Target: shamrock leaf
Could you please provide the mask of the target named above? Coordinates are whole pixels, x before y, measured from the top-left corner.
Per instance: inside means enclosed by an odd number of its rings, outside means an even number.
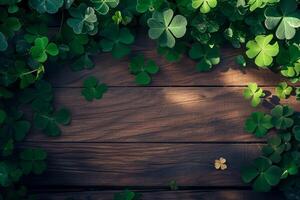
[[[133,192],[129,190],[124,190],[123,192],[117,193],[114,195],[114,200],[139,200],[141,196],[140,194]]]
[[[226,160],[225,158],[221,157],[219,159],[215,160],[214,164],[215,168],[215,169],[220,170],[226,170],[227,169]]]
[[[285,82],[280,82],[282,83],[279,83],[275,90],[278,97],[282,99],[286,99],[291,93],[293,89],[291,86],[287,86],[289,85]]]
[[[47,153],[44,150],[40,149],[25,149],[20,153],[20,157],[21,161],[20,162],[21,167],[24,174],[28,174],[32,172],[33,173],[38,175],[43,173],[46,169],[46,163],[45,161],[47,157]]]
[[[200,12],[202,13],[206,13],[210,12],[211,9],[216,7],[217,5],[217,0],[192,0],[192,7],[196,9],[200,7]]]
[[[87,7],[87,5],[83,3],[82,3],[76,8],[72,7],[68,10],[70,14],[72,17],[67,20],[67,24],[71,27],[76,34],[85,34],[94,35],[98,32],[98,28],[97,17],[93,8],[91,7]]]
[[[255,41],[251,40],[247,42],[246,47],[249,49],[246,51],[246,55],[250,58],[255,58],[255,63],[257,66],[265,68],[271,65],[273,61],[272,57],[276,56],[279,52],[279,46],[277,42],[276,41],[273,45],[269,44],[273,37],[273,35],[263,36],[265,35],[259,35],[255,37]]]
[[[265,95],[265,94],[262,89],[258,87],[256,83],[249,83],[247,88],[245,89],[243,94],[246,99],[251,99],[251,105],[254,107],[258,106],[261,102],[262,97],[266,96]]]
[[[42,63],[46,61],[48,57],[47,54],[54,56],[58,55],[59,51],[56,44],[54,43],[49,43],[48,38],[46,37],[40,37],[42,38],[37,38],[35,39],[34,46],[30,49],[30,53],[33,59],[37,61]]]
[[[294,175],[298,174],[299,169],[300,159],[299,153],[295,154],[294,152],[290,152],[292,153],[288,153],[283,156],[283,160],[281,166],[283,172],[282,177],[283,178],[287,178],[289,174],[290,175]]]
[[[274,186],[278,184],[280,180],[282,173],[282,171],[278,166],[272,165],[272,161],[267,158],[262,156],[254,160],[253,165],[248,167],[244,167],[241,172],[243,181],[246,183],[249,183],[253,181],[253,185],[252,185],[254,190],[260,192],[267,192],[271,190],[271,186]]]
[[[2,32],[0,32],[0,51],[5,51],[7,49],[8,45],[6,38]]]
[[[87,53],[85,53],[85,54],[76,59],[72,65],[71,64],[71,69],[74,71],[79,71],[85,69],[90,69],[94,68],[95,65]]]
[[[143,55],[138,55],[140,56],[137,56],[132,59],[131,60],[129,68],[131,73],[135,75],[136,75],[135,80],[137,84],[142,85],[146,85],[150,84],[151,80],[151,76],[150,75],[156,74],[159,70],[159,68],[155,63],[153,60],[148,60],[146,63]]]
[[[169,47],[171,48],[175,46],[175,38],[180,38],[184,36],[186,31],[187,21],[185,17],[181,15],[177,15],[173,17],[174,13],[172,9],[169,9],[165,11],[161,13],[162,12],[155,11],[152,16],[147,22],[147,23],[150,28],[148,32],[149,37],[152,39],[158,39],[160,46],[165,47]]]
[[[144,12],[148,11],[152,12],[159,9],[160,7],[164,2],[164,0],[137,0],[136,10],[141,13],[146,13]]]
[[[220,56],[219,49],[219,48],[215,47],[217,46],[211,47],[207,45],[204,46],[198,43],[194,43],[191,48],[189,52],[189,57],[196,60],[200,60],[196,67],[199,72],[205,72],[211,70],[213,66],[219,64],[220,60]]]
[[[29,0],[29,4],[32,8],[36,9],[39,13],[44,13],[46,12],[52,14],[58,12],[58,9],[62,7],[64,3],[64,0]]]
[[[24,39],[30,44],[34,42],[36,38],[47,36],[48,32],[48,27],[44,24],[34,24],[36,25],[31,25],[27,27],[26,28],[26,32],[28,32],[24,35]]]
[[[296,28],[300,28],[300,13],[297,7],[297,2],[294,0],[281,0],[280,3],[280,8],[274,6],[272,7],[268,7],[265,11],[265,18],[266,16],[265,25],[269,30],[275,29],[277,27],[276,33],[276,37],[281,40],[286,39],[288,40],[293,38],[294,37],[296,32]]]
[[[109,11],[110,8],[115,8],[119,4],[119,0],[92,0],[92,2],[94,5],[95,10],[102,15],[106,15]]]
[[[178,42],[180,43],[176,43],[176,44],[173,48],[163,47],[158,46],[158,47],[157,51],[159,55],[163,55],[169,62],[176,62],[180,60],[181,56],[185,53],[186,49],[186,45],[184,43]]]
[[[291,117],[294,113],[294,110],[290,107],[289,106],[285,106],[277,105],[276,107],[271,110],[272,120],[271,119],[273,126],[277,129],[285,129],[289,128],[293,125],[294,121]]]
[[[278,0],[249,0],[248,3],[249,6],[250,4],[250,11],[253,11],[258,8],[262,8],[266,6],[269,3],[274,3],[280,1]]]
[[[118,59],[123,57],[129,54],[131,50],[129,46],[131,44],[134,42],[134,36],[133,36],[128,28],[120,28],[116,26],[111,26],[111,27],[104,30],[100,33],[104,38],[100,41],[100,45],[104,53],[105,52],[112,52],[113,57],[118,58]]]
[[[245,123],[245,127],[244,128],[246,132],[252,133],[256,136],[258,137],[262,137],[266,135],[267,131],[273,127],[272,123],[271,122],[271,116],[263,113],[261,112],[253,112],[250,117],[248,117]]]
[[[36,111],[40,111],[46,109],[50,106],[50,104],[53,99],[53,92],[51,84],[46,81],[42,80],[35,82],[35,88],[28,88],[21,92],[19,98],[20,102],[24,104],[31,103],[32,108]]]
[[[41,130],[50,136],[59,136],[61,133],[61,131],[59,127],[59,124],[64,125],[66,125],[70,123],[71,119],[70,113],[67,109],[63,108],[55,112],[51,112],[51,110],[50,109],[41,111],[36,113],[35,113],[33,121],[36,128]]]
[[[285,150],[285,145],[286,144],[282,143],[282,138],[281,140],[280,136],[276,136],[269,139],[268,138],[268,143],[267,145],[263,147],[262,151],[265,157],[266,155],[272,162],[277,163],[281,161],[281,155]]]
[[[99,84],[99,81],[94,77],[92,76],[85,79],[83,84],[84,88],[83,88],[81,93],[85,98],[88,101],[93,101],[93,99],[101,99],[103,95],[103,94],[107,92],[107,86],[104,84]]]
[[[16,34],[14,33],[20,30],[22,25],[21,26],[20,20],[16,17],[12,17],[8,16],[7,12],[1,8],[0,9],[0,31],[7,39],[10,38],[11,38]]]
[[[300,101],[300,87],[297,87],[295,91],[296,95],[296,100],[299,101]]]
[[[300,126],[299,125],[295,125],[297,126],[294,126],[292,130],[295,138],[297,141],[300,141]]]
[[[24,113],[15,109],[10,109],[8,113],[10,114],[5,114],[5,121],[3,121],[2,129],[0,129],[0,135],[6,134],[5,135],[16,140],[17,141],[22,141],[30,130],[31,126],[30,122],[27,121],[22,119]]]
[[[0,186],[4,187],[8,187],[9,186],[14,182],[20,181],[19,180],[22,175],[22,171],[15,165],[11,163],[7,162],[3,161],[5,162],[0,162]]]

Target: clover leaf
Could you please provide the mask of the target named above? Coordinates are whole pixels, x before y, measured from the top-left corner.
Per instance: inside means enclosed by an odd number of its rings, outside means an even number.
[[[277,42],[275,42],[272,46],[270,43],[273,37],[272,33],[271,35],[266,36],[262,35],[255,36],[255,40],[251,40],[247,42],[246,47],[249,49],[246,51],[246,55],[250,58],[255,58],[255,64],[260,67],[264,68],[269,66],[273,63],[273,59],[272,57],[276,56],[279,52],[279,46]]]
[[[146,85],[150,84],[151,80],[151,75],[158,73],[159,69],[159,68],[153,60],[148,60],[146,63],[143,55],[139,55],[131,59],[130,66],[129,65],[130,72],[136,76],[135,79],[136,83],[140,85]]]
[[[200,72],[204,72],[208,71],[212,69],[213,65],[216,65],[220,63],[220,57],[219,48],[215,46],[213,47],[206,45],[202,45],[198,43],[194,43],[191,48],[189,52],[189,57],[196,60],[200,60],[201,61],[197,64],[196,69]]]
[[[52,14],[58,12],[58,9],[62,7],[64,3],[64,0],[29,0],[29,4],[32,8],[36,9],[39,13],[44,13],[46,12]]]
[[[258,8],[262,8],[266,6],[269,3],[274,3],[280,1],[278,0],[249,0],[247,4],[250,6],[250,11],[253,11]]]
[[[289,85],[285,82],[280,82],[282,83],[279,83],[275,90],[278,97],[282,99],[286,99],[291,93],[293,89],[291,86],[287,86]]]
[[[58,55],[59,51],[56,44],[54,43],[49,43],[49,41],[47,37],[41,37],[35,39],[34,46],[30,49],[30,53],[33,59],[37,61],[42,63],[46,61],[48,57],[48,54],[52,56],[54,56]]]
[[[185,17],[181,15],[178,15],[174,16],[174,13],[172,9],[165,10],[167,11],[161,12],[155,11],[152,16],[152,18],[148,19],[147,23],[150,29],[149,28],[148,34],[151,39],[158,39],[160,46],[165,47],[169,47],[171,48],[175,46],[175,38],[180,38],[184,36],[186,32],[187,21]]]
[[[300,163],[300,156],[298,152],[297,153],[293,152],[291,152],[284,155],[283,156],[281,167],[283,173],[281,178],[286,178],[290,175],[294,175],[298,174]]]
[[[94,5],[95,10],[102,15],[106,15],[109,11],[110,8],[115,8],[119,4],[119,0],[92,0],[92,2]]]
[[[100,45],[104,53],[105,52],[112,52],[113,57],[118,58],[118,59],[123,57],[129,54],[131,50],[129,46],[131,44],[134,42],[134,36],[133,36],[128,28],[120,28],[114,25],[109,28],[104,30],[100,33],[104,38],[100,41]]]
[[[83,85],[84,87],[81,92],[82,96],[84,96],[87,101],[92,101],[95,99],[100,99],[104,96],[102,95],[107,92],[107,87],[105,84],[101,83],[96,79],[97,78],[92,76],[85,79]]]
[[[70,123],[71,119],[70,113],[67,109],[63,108],[53,113],[51,109],[41,111],[34,114],[34,119],[33,119],[35,127],[38,129],[42,130],[45,133],[50,136],[59,136],[61,133],[61,131],[59,127],[59,123],[61,125],[66,125]]]
[[[267,192],[271,190],[271,187],[277,185],[279,182],[282,174],[282,170],[277,166],[276,165],[272,165],[272,161],[265,157],[262,156],[256,159],[255,159],[252,166],[242,168],[241,175],[242,173],[242,178],[245,183],[248,183],[253,182],[252,188],[256,191],[261,192]]]
[[[292,0],[281,0],[280,3],[280,8],[274,6],[272,7],[268,7],[265,11],[265,18],[266,16],[265,25],[269,30],[275,29],[277,26],[276,33],[276,37],[281,40],[285,39],[289,40],[293,38],[294,37],[296,32],[296,28],[300,28],[300,13],[298,9],[297,2],[298,1]]]
[[[5,114],[5,121],[3,121],[2,129],[0,129],[0,135],[4,134],[7,136],[9,136],[17,141],[22,141],[29,132],[31,125],[29,121],[23,119],[23,112],[19,111],[15,109],[10,109],[8,113]]]
[[[67,20],[67,24],[71,27],[76,34],[84,34],[95,35],[98,31],[97,17],[95,13],[95,11],[92,7],[88,7],[86,4],[82,3],[76,8],[72,7],[68,10],[70,14],[72,17]]]
[[[185,53],[186,49],[187,49],[185,44],[181,42],[178,43],[177,42],[173,48],[163,47],[158,46],[157,50],[158,54],[163,56],[170,62],[175,62],[179,61],[183,54]]]
[[[0,162],[0,186],[7,187],[11,185],[12,185],[12,183],[19,181],[19,180],[22,175],[22,171],[15,165],[11,163],[7,162],[3,161],[5,162]]]
[[[29,148],[31,149],[26,149],[21,152],[20,155],[20,159],[21,159],[20,163],[22,170],[24,174],[28,174],[32,172],[33,173],[38,175],[43,173],[46,169],[46,163],[45,161],[47,157],[47,153],[44,150],[40,149],[35,149]]]
[[[141,13],[146,13],[144,12],[148,11],[152,12],[159,9],[160,7],[164,2],[164,0],[137,0],[136,10]]]
[[[262,137],[266,135],[269,129],[271,129],[273,126],[271,122],[271,116],[263,113],[261,112],[253,112],[246,120],[244,128],[246,132],[252,133],[256,136],[258,137]]]
[[[294,120],[291,118],[294,113],[294,111],[291,107],[287,106],[285,106],[277,105],[276,107],[271,110],[272,120],[271,119],[273,126],[277,129],[285,129],[289,128],[294,124]]]
[[[295,138],[297,141],[300,141],[300,126],[299,125],[295,125],[297,126],[294,126],[292,130]]]
[[[15,17],[12,17],[8,15],[6,11],[1,8],[0,9],[0,32],[7,38],[5,39],[11,38],[16,34],[14,33],[20,30],[22,26],[20,21],[19,18]]]
[[[200,7],[200,12],[202,13],[206,13],[210,12],[211,9],[216,7],[217,5],[217,0],[192,0],[192,6],[195,10],[196,9]]]
[[[5,51],[7,49],[8,45],[5,35],[1,32],[0,33],[0,51]]]
[[[297,87],[295,91],[296,95],[296,100],[299,101],[300,101],[300,87]]]
[[[114,196],[114,200],[139,200],[141,196],[139,193],[136,193],[132,191],[128,190],[125,190],[119,193],[116,193]]]
[[[268,138],[268,143],[267,145],[263,147],[262,151],[265,157],[266,155],[272,162],[277,163],[281,161],[281,156],[282,154],[285,150],[285,145],[282,140],[280,136],[275,136],[269,139]]]
[[[249,83],[247,88],[245,89],[243,94],[246,99],[251,99],[251,105],[254,107],[258,106],[261,102],[262,97],[266,96],[265,95],[265,94],[262,89],[258,87],[256,83]]]

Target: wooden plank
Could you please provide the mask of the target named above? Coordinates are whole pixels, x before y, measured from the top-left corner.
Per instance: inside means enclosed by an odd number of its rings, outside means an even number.
[[[133,55],[144,54],[146,58],[155,60],[161,69],[160,73],[154,76],[152,84],[154,86],[198,86],[203,85],[207,86],[240,85],[244,86],[249,82],[256,82],[261,85],[271,86],[275,85],[284,80],[282,76],[274,73],[267,69],[258,69],[251,64],[245,69],[241,69],[235,62],[235,58],[236,56],[244,53],[244,50],[238,49],[234,49],[230,47],[226,47],[221,50],[221,62],[211,73],[200,73],[195,70],[196,63],[185,56],[179,63],[171,63],[167,61],[161,56],[158,55],[156,51],[155,42],[149,40],[146,36],[147,33],[139,33],[136,45],[133,46]],[[54,66],[50,67],[50,78],[55,86],[60,87],[81,87],[84,79],[91,75],[98,77],[102,81],[111,86],[136,86],[133,75],[130,75],[128,68],[129,64],[129,57],[121,60],[114,59],[110,54],[105,54],[101,53],[94,57],[96,65],[95,69],[76,72],[71,72],[70,67]]]
[[[244,142],[263,141],[244,131],[243,126],[245,120],[252,112],[261,108],[256,109],[251,107],[250,102],[243,98],[242,93],[244,88],[236,87],[208,87],[204,88],[190,87],[145,88],[139,87],[131,87],[127,88],[110,88],[103,98],[99,101],[88,102],[80,95],[81,89],[70,89],[62,88],[55,91],[56,107],[65,106],[71,110],[72,114],[72,120],[71,125],[62,127],[64,137],[50,138],[38,133],[29,135],[28,141],[38,141],[85,142],[91,141],[92,142]],[[282,103],[289,103],[299,110],[300,106],[293,96],[287,101],[282,101]],[[263,88],[273,92],[275,88]]]
[[[282,200],[283,196],[278,193],[256,193],[252,191],[246,190],[226,190],[181,190],[177,191],[159,190],[134,190],[142,195],[142,200],[221,200],[219,199],[226,200],[263,200],[267,199],[278,200]],[[38,198],[46,200],[65,200],[68,198],[72,198],[75,200],[85,200],[89,199],[94,200],[112,200],[115,193],[119,192],[121,191],[90,191],[70,192],[66,192],[65,190],[60,193],[58,192],[46,192],[38,193],[37,196]]]
[[[183,186],[216,187],[235,187],[246,186],[242,181],[240,175],[241,166],[258,156],[261,146],[260,144],[181,144],[159,143],[29,143],[28,146],[32,147],[42,147],[48,151],[49,159],[49,167],[46,173],[33,179],[29,180],[29,184],[39,186],[84,186],[88,187],[117,186],[123,187],[138,186],[167,186],[171,180],[177,180],[178,185]],[[221,156],[227,159],[228,169],[223,171],[214,169],[214,160],[219,158]]]

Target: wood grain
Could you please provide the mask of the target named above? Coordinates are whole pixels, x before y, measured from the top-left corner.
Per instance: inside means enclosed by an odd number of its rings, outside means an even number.
[[[135,192],[142,194],[142,200],[221,200],[219,199],[226,200],[264,200],[268,199],[277,200],[282,200],[283,198],[280,194],[274,193],[256,193],[252,191],[246,190],[182,190],[178,191],[156,190],[135,190]],[[62,191],[61,193],[57,192],[48,192],[38,193],[37,197],[38,197],[44,200],[65,200],[68,198],[73,198],[77,200],[112,200],[115,193],[119,192],[121,191],[92,191],[70,192]]]
[[[88,102],[80,95],[81,89],[66,89],[64,88],[55,90],[55,104],[57,108],[65,106],[71,110],[72,116],[72,120],[71,125],[62,127],[63,132],[63,136],[51,139],[43,134],[31,134],[27,141],[41,141],[45,142],[49,141],[74,142],[187,142],[244,142],[263,141],[248,133],[244,132],[243,127],[244,122],[251,112],[257,110],[267,110],[260,108],[252,108],[249,102],[242,97],[243,87],[205,87],[207,88],[188,87],[144,88],[140,87],[118,88],[113,87],[108,90],[103,99],[99,101]],[[282,101],[282,103],[288,103],[299,110],[300,106],[293,96],[287,101]],[[266,90],[274,92],[274,88],[263,88]]]
[[[235,187],[246,186],[242,181],[240,175],[241,166],[246,164],[259,155],[261,145],[257,144],[189,144],[147,143],[26,143],[31,147],[43,147],[49,152],[49,168],[45,174],[29,181],[30,185],[45,186],[86,186],[90,187],[97,186],[120,186],[124,187],[135,186],[167,186],[170,180],[177,180],[178,185],[182,186],[217,187]],[[227,159],[228,169],[224,171],[214,169],[214,160],[219,158],[221,155]]]
[[[171,63],[163,58],[163,57],[157,54],[156,49],[155,42],[148,39],[148,38],[144,32],[138,34],[138,38],[135,45],[133,47],[133,55],[144,54],[146,58],[155,60],[161,69],[158,75],[154,75],[152,85],[155,86],[213,86],[236,85],[243,86],[251,82],[256,82],[261,85],[273,86],[284,80],[280,74],[276,74],[267,69],[258,69],[251,64],[245,69],[241,69],[235,62],[235,57],[245,52],[241,49],[234,49],[230,47],[221,48],[221,63],[214,68],[213,72],[205,73],[200,73],[195,70],[196,63],[185,56],[177,63]],[[121,60],[114,59],[110,54],[104,53],[106,54],[101,53],[93,57],[96,65],[94,69],[77,72],[71,72],[70,67],[54,66],[46,70],[50,70],[50,78],[55,86],[60,87],[81,87],[84,79],[91,75],[95,76],[110,86],[136,86],[133,75],[130,75],[128,68],[130,59],[126,58]]]

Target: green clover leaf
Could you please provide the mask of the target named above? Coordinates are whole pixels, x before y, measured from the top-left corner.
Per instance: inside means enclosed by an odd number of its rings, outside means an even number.
[[[289,40],[293,38],[294,37],[296,32],[296,28],[300,28],[300,13],[298,9],[297,8],[297,2],[294,0],[281,0],[280,3],[280,8],[276,7],[268,7],[265,11],[265,18],[266,16],[265,25],[269,30],[275,29],[277,27],[276,33],[276,37],[281,40],[285,39]]]
[[[277,129],[285,129],[289,128],[294,124],[294,120],[290,117],[294,114],[294,110],[290,107],[288,106],[284,106],[278,105],[276,107],[271,110],[272,120],[271,119],[273,126]]]
[[[263,113],[261,112],[253,112],[246,120],[244,128],[246,132],[252,133],[256,136],[258,137],[262,137],[266,135],[269,129],[271,129],[273,126],[271,122],[271,116]]]
[[[280,136],[275,136],[273,137],[268,139],[268,143],[267,145],[263,147],[262,151],[264,156],[267,156],[271,161],[275,163],[279,163],[281,160],[281,156],[284,151],[285,151],[285,147],[286,147],[282,140]]]
[[[47,157],[47,153],[44,150],[40,149],[33,149],[29,148],[31,149],[26,149],[21,152],[20,155],[20,159],[21,159],[20,163],[22,170],[24,174],[28,174],[32,172],[33,173],[38,175],[43,173],[46,169],[46,163],[45,161]]]
[[[36,128],[41,130],[49,136],[59,136],[61,133],[61,131],[59,127],[59,124],[64,125],[66,125],[70,123],[71,119],[70,113],[67,109],[63,108],[53,113],[51,109],[40,111],[34,114],[34,118],[33,120]]]
[[[119,4],[119,0],[92,0],[92,2],[94,5],[95,10],[100,14],[102,15],[106,15],[108,13],[110,8],[115,8]]]
[[[8,45],[5,35],[1,32],[0,33],[0,51],[5,51],[7,49]]]
[[[298,125],[297,125],[293,127],[292,131],[296,140],[299,141],[300,141],[300,126]]]
[[[256,83],[249,83],[246,89],[244,90],[243,95],[247,100],[251,99],[251,105],[254,107],[258,106],[261,102],[262,97],[266,96],[265,95],[265,94],[262,89],[263,88],[259,88]]]
[[[125,190],[119,193],[116,193],[114,196],[114,200],[139,200],[141,196],[139,193],[136,193],[132,191],[128,190]]]
[[[164,0],[137,0],[136,10],[140,13],[144,13],[148,11],[152,12],[158,10],[164,2]]]
[[[177,15],[173,17],[174,13],[172,9],[169,9],[161,13],[161,12],[156,11],[153,13],[152,18],[148,19],[147,23],[150,29],[149,28],[148,34],[151,39],[158,39],[160,46],[165,47],[173,48],[175,45],[175,38],[180,38],[184,36],[186,32],[187,21],[185,17],[181,15]]]
[[[68,26],[69,26],[73,29],[74,33],[79,34],[85,34],[94,35],[98,32],[98,28],[97,17],[95,13],[95,10],[91,7],[87,7],[87,5],[83,3],[82,3],[76,8],[72,7],[68,10],[72,18],[69,18],[67,21]]]
[[[131,59],[130,66],[129,65],[130,72],[136,76],[135,79],[136,83],[140,85],[146,85],[150,84],[151,80],[151,76],[149,75],[153,75],[159,72],[159,68],[153,60],[148,60],[146,63],[143,55],[139,55]]]
[[[253,182],[253,186],[252,184],[254,190],[260,192],[267,192],[271,190],[271,187],[276,185],[279,183],[282,173],[282,171],[278,166],[272,165],[272,161],[265,157],[262,156],[256,159],[255,159],[252,166],[242,168],[241,175],[242,173],[242,178],[245,183],[248,183]]]
[[[95,99],[100,99],[104,96],[102,95],[107,92],[107,87],[106,85],[102,83],[100,84],[98,80],[94,77],[92,76],[85,79],[83,85],[84,87],[81,92],[82,96],[84,96],[87,101],[92,101]]]
[[[189,57],[196,60],[200,60],[196,67],[196,69],[200,72],[204,72],[208,71],[212,69],[213,65],[216,65],[220,63],[220,55],[219,48],[215,46],[213,47],[206,45],[202,45],[198,43],[194,43],[189,51]]]
[[[282,83],[279,83],[275,90],[277,95],[280,99],[285,99],[289,96],[290,96],[291,93],[293,89],[291,86],[287,86],[289,85],[285,82],[280,82]]]
[[[250,6],[250,11],[253,11],[257,9],[257,8],[261,8],[265,7],[268,3],[275,3],[279,1],[280,0],[249,0],[247,4]]]
[[[276,56],[279,52],[279,46],[277,42],[276,41],[273,45],[269,44],[273,37],[273,35],[263,36],[265,35],[259,35],[255,37],[255,41],[251,40],[247,42],[246,47],[249,49],[246,51],[246,55],[250,58],[255,58],[255,64],[260,67],[264,68],[269,66],[273,63],[273,59],[272,57]]]
[[[100,45],[104,53],[105,52],[109,52],[111,51],[114,58],[122,58],[130,53],[131,50],[129,46],[130,45],[134,42],[134,36],[133,36],[128,28],[120,28],[116,26],[111,26],[111,27],[104,30],[100,33],[104,38],[100,41]]]
[[[158,46],[157,50],[158,54],[163,56],[170,62],[176,62],[180,60],[182,56],[186,51],[186,49],[187,49],[185,44],[181,42],[177,42],[173,48],[163,47]]]
[[[205,14],[206,13],[210,12],[213,7],[214,9],[217,5],[217,0],[192,0],[192,6],[195,10],[196,9],[200,7],[200,12]]]
[[[0,186],[7,187],[11,185],[15,182],[18,182],[20,178],[23,174],[22,172],[16,165],[9,162],[3,161],[5,162],[0,162]]]
[[[46,37],[35,38],[34,46],[30,49],[30,53],[33,59],[37,61],[42,63],[46,61],[48,57],[48,54],[52,56],[54,56],[58,55],[59,51],[56,44],[54,43],[49,43],[48,38]]]
[[[297,87],[295,91],[296,95],[296,100],[299,101],[300,101],[300,87]]]
[[[32,8],[36,9],[39,13],[43,13],[47,12],[48,13],[53,14],[59,11],[57,10],[62,7],[64,3],[64,0],[29,0],[29,4]]]
[[[285,154],[284,153],[282,161],[281,168],[283,172],[281,179],[282,177],[282,179],[286,178],[290,175],[294,175],[298,174],[299,169],[300,157],[298,153],[296,154],[293,152]]]
[[[2,129],[0,129],[0,135],[4,133],[6,134],[4,135],[10,135],[10,137],[17,141],[21,141],[25,138],[31,127],[31,126],[30,122],[22,119],[24,113],[15,109],[11,109],[10,111],[9,109],[9,114],[5,114],[5,121],[3,121]],[[0,113],[1,115],[1,111]]]

